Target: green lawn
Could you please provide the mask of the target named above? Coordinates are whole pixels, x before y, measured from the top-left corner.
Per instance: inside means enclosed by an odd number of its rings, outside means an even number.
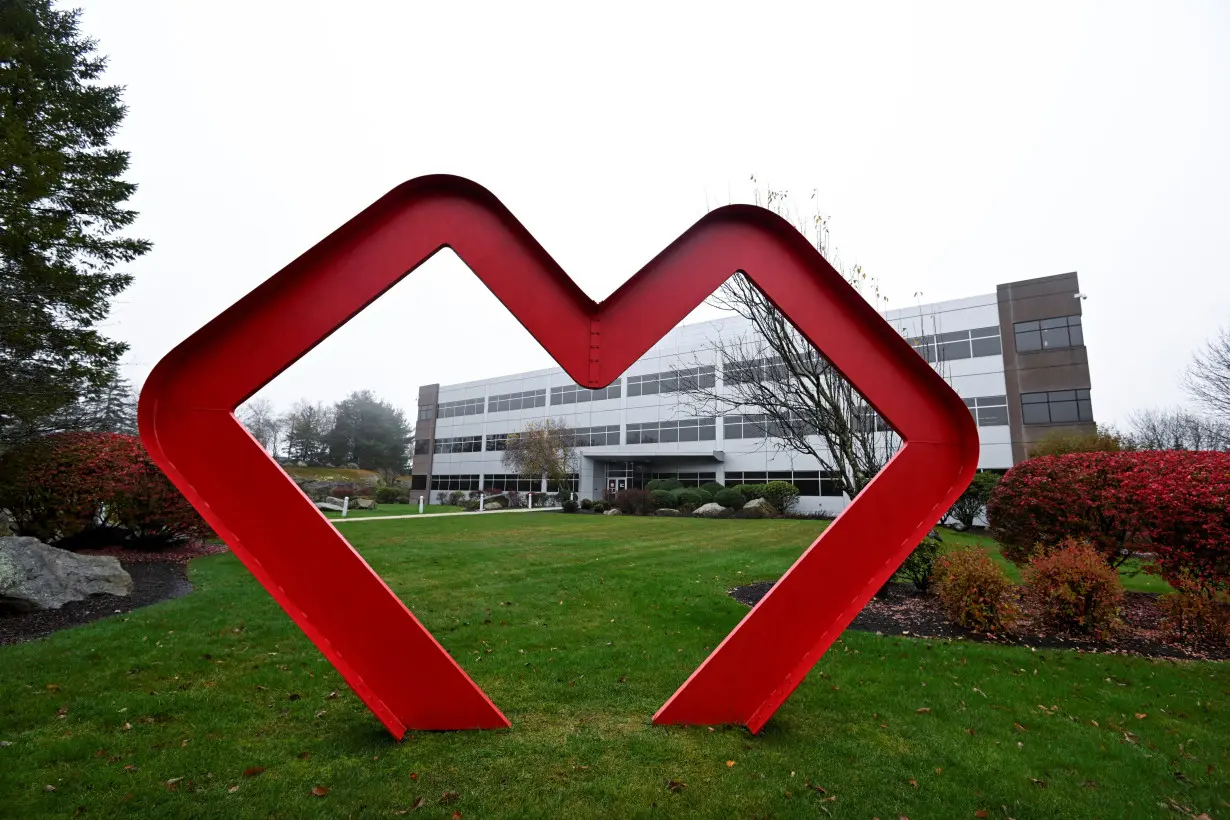
[[[985,535],[967,532],[959,532],[942,528],[941,535],[946,547],[971,546],[983,547],[1016,583],[1021,583],[1022,579],[1020,569],[1001,555],[999,546],[993,539]],[[1163,593],[1172,591],[1170,585],[1161,577],[1144,573],[1140,561],[1130,560],[1120,567],[1120,577],[1125,589],[1131,591]]]
[[[418,504],[382,504],[375,510],[350,509],[347,513],[347,518],[361,518],[412,515],[418,515]],[[462,511],[462,507],[447,505],[425,505],[423,514],[427,515]],[[326,518],[341,519],[343,515],[339,512],[325,511]]]
[[[1170,802],[1215,817],[1230,817],[1230,667],[846,633],[757,737],[737,727],[653,727],[649,718],[747,610],[725,595],[730,586],[779,576],[819,531],[820,522],[570,516],[548,513],[376,522],[342,530],[513,722],[511,730],[415,734],[396,744],[232,555],[197,560],[190,569],[196,593],[20,646],[0,647],[0,739],[13,744],[0,750],[0,815],[19,817],[393,817],[424,797],[421,817],[640,817],[644,816],[918,818],[1165,818]]]

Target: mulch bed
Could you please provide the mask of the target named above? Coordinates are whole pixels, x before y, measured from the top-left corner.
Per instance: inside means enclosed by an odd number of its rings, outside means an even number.
[[[939,609],[936,599],[919,591],[909,584],[891,583],[885,596],[873,598],[848,628],[888,635],[904,635],[913,637],[960,639],[1037,648],[1062,648],[1094,653],[1191,660],[1230,660],[1230,647],[1202,647],[1178,643],[1161,626],[1162,614],[1156,604],[1157,594],[1127,591],[1120,614],[1124,624],[1123,630],[1109,641],[1099,642],[1081,638],[1038,634],[1027,613],[1009,635],[991,635],[973,632],[952,623]],[[757,603],[773,585],[774,581],[763,581],[730,589],[730,596],[749,607]]]
[[[225,546],[204,543],[162,552],[138,552],[116,549],[81,550],[81,554],[110,555],[119,558],[122,566],[133,579],[133,591],[130,596],[96,595],[81,601],[67,603],[59,609],[22,613],[0,613],[0,645],[18,643],[48,636],[54,632],[185,595],[194,589],[186,576],[186,563],[193,558],[226,551]]]

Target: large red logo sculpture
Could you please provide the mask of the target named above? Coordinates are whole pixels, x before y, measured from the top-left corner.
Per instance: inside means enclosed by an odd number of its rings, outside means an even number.
[[[362,212],[179,345],[157,365],[142,391],[139,416],[142,438],[152,457],[391,732],[400,739],[406,730],[508,727],[508,721],[353,548],[236,420],[234,409],[440,249],[451,247],[577,383],[593,389],[608,385],[736,271],[743,271],[900,434],[906,443],[887,466],[823,533],[654,716],[655,724],[741,724],[758,731],[894,570],[970,482],[979,455],[976,428],[964,403],[916,352],[867,304],[793,227],[766,209],[732,205],[706,215],[601,304],[590,300],[502,204],[475,182],[451,176],[429,176],[406,182]]]

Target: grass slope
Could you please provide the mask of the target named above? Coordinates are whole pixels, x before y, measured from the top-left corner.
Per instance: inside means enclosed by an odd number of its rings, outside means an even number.
[[[1229,796],[1230,666],[1206,663],[1179,663],[846,633],[757,737],[735,727],[653,727],[649,717],[747,611],[724,594],[731,585],[779,576],[821,528],[810,521],[722,521],[533,514],[367,523],[344,532],[513,722],[510,731],[413,734],[396,744],[232,555],[201,559],[190,566],[196,593],[32,643],[0,648],[0,741],[0,814],[17,817],[124,816],[329,817],[390,816],[424,800],[414,817],[467,817],[908,817],[1119,818],[1168,816],[1167,801],[1225,818]]]

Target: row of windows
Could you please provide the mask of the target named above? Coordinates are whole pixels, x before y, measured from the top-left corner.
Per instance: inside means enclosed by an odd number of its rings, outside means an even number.
[[[687,419],[649,422],[636,424],[631,423],[627,425],[627,445],[642,444],[716,440],[716,417],[704,417]]]
[[[723,417],[724,439],[747,439],[771,437],[781,438],[786,436],[787,430],[786,425],[790,424],[793,430],[809,435],[817,434],[815,428],[804,420],[793,415],[789,421],[771,419],[765,414],[730,414]]]
[[[487,434],[486,441],[485,450],[489,452],[505,451],[508,438],[516,434],[506,433],[500,433],[498,434]]]
[[[835,472],[805,471],[772,471],[768,472],[725,472],[725,486],[731,487],[737,484],[762,484],[771,481],[784,481],[794,484],[799,490],[801,496],[843,496],[839,474]]]
[[[684,473],[650,473],[649,480],[660,479],[672,479],[677,480],[685,487],[699,487],[707,483],[711,483],[716,482],[716,473],[712,472]]]
[[[1014,330],[1017,352],[1029,352],[1076,347],[1083,346],[1083,332],[1080,315],[1075,315],[1034,321],[1014,323]]]
[[[779,357],[764,358],[729,362],[724,365],[723,380],[726,385],[749,383],[750,384],[771,381],[780,382],[789,381],[789,372],[783,360]]]
[[[542,407],[546,405],[546,388],[492,396],[487,399],[487,412],[501,412]]]
[[[930,363],[987,356],[999,356],[1002,352],[999,327],[987,327],[971,330],[964,330],[924,336],[908,340],[913,347]]]
[[[1086,422],[1093,422],[1090,393],[1090,389],[1078,389],[1046,392],[1026,393],[1021,394],[1023,424],[1052,424]]]
[[[716,368],[712,365],[665,372],[628,377],[628,397],[685,391],[701,388],[713,388],[716,384]]]
[[[590,447],[616,445],[620,445],[620,425],[609,425],[586,428],[575,428],[570,431],[573,447]]]
[[[576,384],[551,388],[550,405],[570,404],[619,398],[621,394],[621,382],[617,380],[605,388],[590,390]]]
[[[434,491],[441,490],[447,491],[458,490],[463,491],[478,490],[480,478],[478,474],[452,474],[450,475],[432,475],[430,489]]]
[[[434,452],[438,454],[443,453],[474,453],[482,451],[483,438],[480,434],[476,436],[470,436],[447,438],[438,438],[434,440]]]
[[[1003,426],[1008,424],[1008,414],[1006,396],[990,396],[986,397],[967,398],[964,400],[978,426]]]
[[[496,491],[539,492],[542,485],[540,477],[527,476],[512,474],[490,474],[482,476],[481,481],[483,488]],[[579,475],[571,472],[565,480],[549,479],[547,483],[548,492],[572,491],[576,492],[579,485]]]
[[[446,418],[479,414],[483,412],[484,399],[480,398],[466,399],[441,403],[438,406],[438,414],[440,418]]]

